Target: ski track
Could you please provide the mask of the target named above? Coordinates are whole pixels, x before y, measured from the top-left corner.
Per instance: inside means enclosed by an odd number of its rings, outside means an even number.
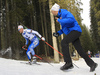
[[[58,64],[56,63],[50,63],[54,66],[49,65],[48,63],[38,62],[38,63],[42,65],[34,65],[36,64],[32,65],[29,65],[21,63],[19,62],[27,62],[25,61],[21,61],[9,59],[0,58],[0,75],[94,75],[96,72],[96,75],[100,75],[100,70],[99,72],[100,68],[100,58],[92,58],[94,61],[98,63],[98,66],[94,72],[89,72],[90,68],[88,67],[82,58],[81,57],[79,61],[73,61],[73,63],[77,65],[79,67],[78,69],[75,65],[73,69],[70,69],[66,71],[61,71],[60,68],[63,64],[62,62]]]

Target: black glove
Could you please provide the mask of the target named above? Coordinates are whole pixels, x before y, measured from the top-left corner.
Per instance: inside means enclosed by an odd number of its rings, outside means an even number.
[[[53,36],[58,37],[59,35],[59,33],[55,33],[54,31]]]

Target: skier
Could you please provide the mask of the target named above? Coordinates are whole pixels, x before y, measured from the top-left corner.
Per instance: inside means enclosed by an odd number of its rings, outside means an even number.
[[[89,49],[87,53],[90,58],[92,53],[93,52],[91,52]]]
[[[73,68],[73,66],[71,58],[69,52],[69,43],[72,42],[72,43],[76,49],[77,51],[80,55],[85,61],[90,68],[90,72],[94,71],[97,66],[97,62],[96,64],[92,59],[91,60],[88,56],[83,50],[81,46],[80,39],[79,38],[82,32],[82,31],[79,25],[78,24],[78,23],[75,19],[73,15],[68,11],[65,9],[60,9],[60,6],[59,5],[55,3],[52,7],[51,10],[52,13],[55,17],[56,21],[60,23],[62,29],[57,32],[55,32],[54,31],[53,36],[57,37],[64,33],[65,35],[66,33],[66,35],[62,41],[61,40],[61,45],[64,58],[65,64],[59,69],[63,70],[67,70],[71,68]]]
[[[22,25],[20,25],[18,26],[18,30],[21,34],[22,32],[22,35],[26,40],[25,46],[22,47],[26,48],[30,39],[31,43],[32,44],[30,44],[26,53],[29,60],[29,64],[36,63],[36,57],[33,55],[35,55],[34,48],[38,46],[39,45],[39,41],[38,37],[42,39],[44,42],[45,40],[45,38],[41,36],[38,32],[31,29],[24,29]],[[33,57],[33,61],[31,61],[31,53]]]

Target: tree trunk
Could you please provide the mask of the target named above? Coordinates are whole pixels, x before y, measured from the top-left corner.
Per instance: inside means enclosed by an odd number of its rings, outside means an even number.
[[[55,28],[54,17],[52,13],[50,12],[51,21],[51,25],[52,33],[53,34],[53,32],[55,32]],[[55,62],[59,62],[59,56],[58,51],[57,53],[54,49],[54,56]],[[52,37],[53,43],[53,47],[58,50],[57,45],[57,41],[55,37],[53,37],[53,35],[52,35],[53,38]],[[52,1],[50,0],[49,1],[49,6],[50,10],[52,6]]]
[[[61,37],[61,41],[64,37],[64,36],[62,33]],[[62,54],[62,49],[60,45],[60,51]],[[61,30],[61,26],[60,24],[60,28]]]
[[[79,59],[79,56],[77,50],[75,50],[76,55],[76,59]]]
[[[9,21],[9,7],[8,0],[6,0],[6,18],[7,30],[7,37],[8,35],[7,42],[7,48],[11,47],[11,41],[10,43],[11,39],[11,31]],[[12,55],[9,55],[9,57],[10,59]],[[12,54],[12,53],[13,52],[9,53]]]
[[[37,11],[36,10],[37,0],[33,0],[33,3],[34,7],[33,5],[34,9],[34,10],[33,14],[34,12],[33,17],[34,22],[33,20],[34,24],[33,22],[34,25],[33,30],[38,31],[38,27],[37,23],[38,25],[37,21],[38,23],[37,18]],[[36,47],[35,50],[37,54],[38,54],[38,53],[40,49],[40,47]]]
[[[46,16],[45,9],[45,5],[43,3],[43,12],[44,18],[44,22],[45,34],[46,41],[48,42],[48,33],[47,29]],[[47,45],[46,44],[46,48],[45,51],[47,57],[48,49],[49,49]]]
[[[0,15],[0,51],[1,49],[1,26],[2,28],[1,23],[1,12]],[[0,11],[1,9],[2,5],[1,7],[2,3],[1,5],[2,0],[0,0]]]
[[[41,9],[41,1],[39,0],[40,18],[41,21],[40,22],[42,26],[42,36],[45,37],[45,34],[44,33],[46,32],[44,31],[44,24],[43,24],[43,13]],[[45,50],[46,50],[45,43],[41,42],[42,43],[42,48]],[[46,53],[45,53],[46,54]],[[46,56],[47,56],[47,55]]]
[[[4,21],[5,19],[5,14],[4,16],[5,11],[4,13],[5,10],[2,10],[6,8],[2,8],[2,7],[4,7],[3,4],[5,5],[4,1],[1,0],[1,13],[2,14],[1,17],[1,28],[2,26],[1,31],[1,45],[3,46],[1,46],[4,51],[6,48],[6,44],[7,46],[6,41],[6,29]]]

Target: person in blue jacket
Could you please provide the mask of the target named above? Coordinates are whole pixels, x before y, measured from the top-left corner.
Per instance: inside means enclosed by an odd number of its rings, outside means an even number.
[[[73,68],[73,66],[69,51],[69,43],[71,43],[72,41],[72,43],[81,57],[85,60],[86,64],[90,67],[90,72],[94,71],[98,64],[93,61],[93,60],[89,58],[87,54],[83,51],[80,41],[79,37],[80,37],[82,32],[81,28],[78,24],[78,23],[75,19],[73,15],[68,11],[65,9],[60,9],[60,6],[59,5],[55,3],[52,7],[51,10],[52,14],[57,17],[55,17],[55,18],[57,22],[59,22],[61,26],[61,29],[57,32],[55,33],[54,31],[53,36],[57,37],[64,33],[65,35],[66,33],[66,35],[62,41],[61,42],[62,51],[65,63],[60,69],[62,70],[66,70],[72,68]]]

